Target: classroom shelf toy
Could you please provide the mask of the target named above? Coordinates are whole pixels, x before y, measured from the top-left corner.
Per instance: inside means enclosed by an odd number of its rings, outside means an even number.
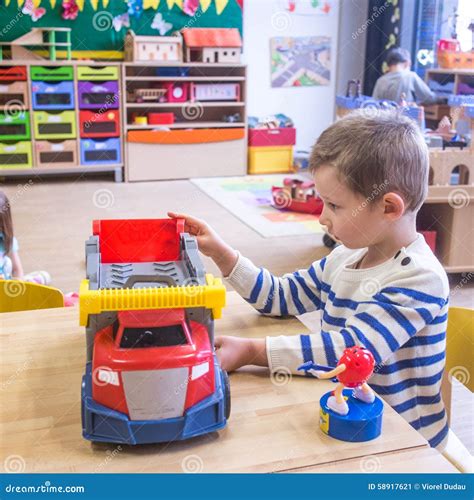
[[[287,177],[284,180],[283,187],[275,186],[272,187],[273,206],[279,209],[320,215],[323,208],[323,202],[316,193],[314,182]]]
[[[78,80],[78,95],[79,107],[82,109],[97,109],[106,110],[111,108],[115,109],[119,107],[119,92],[118,81],[114,80],[103,82],[93,82]]]
[[[344,350],[342,355],[334,369],[315,364],[311,361],[306,362],[298,368],[320,379],[332,379],[338,383],[335,390],[324,394],[320,400],[320,419],[319,424],[322,431],[329,436],[343,441],[356,442],[368,441],[376,438],[380,435],[382,427],[383,403],[375,394],[367,383],[374,370],[374,357],[368,349],[358,346],[354,346]]]
[[[75,105],[74,100],[74,86],[72,81],[54,82],[32,81],[32,93],[33,109],[38,110],[69,110],[74,109]]]
[[[79,296],[80,324],[86,327],[87,361],[82,383],[82,426],[84,438],[93,441],[132,444],[155,443],[182,440],[215,431],[224,427],[230,415],[230,389],[227,373],[220,368],[214,350],[214,319],[219,318],[225,303],[225,288],[220,280],[205,272],[199,256],[196,239],[184,232],[184,220],[159,219],[155,220],[99,220],[93,222],[93,234],[86,243],[86,259],[87,279],[82,282]]]

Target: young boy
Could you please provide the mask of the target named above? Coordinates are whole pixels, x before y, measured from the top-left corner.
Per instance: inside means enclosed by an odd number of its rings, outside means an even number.
[[[224,369],[231,371],[248,364],[268,366],[272,372],[284,369],[298,375],[297,368],[306,361],[334,367],[345,348],[356,345],[364,346],[372,352],[377,366],[369,384],[381,396],[435,447],[444,448],[448,427],[440,390],[444,365],[449,286],[446,274],[421,235],[416,233],[416,214],[427,194],[429,163],[428,150],[418,126],[406,116],[390,111],[365,116],[363,110],[347,116],[324,131],[311,151],[310,166],[317,189],[324,203],[320,221],[341,244],[326,257],[305,269],[276,278],[267,269],[259,268],[228,245],[203,221],[184,215],[170,213],[170,217],[185,217],[187,231],[196,236],[200,250],[215,261],[228,283],[262,314],[278,316],[296,315],[321,309],[321,332],[308,335],[271,337],[264,339],[247,339],[221,336],[216,339],[217,354]]]
[[[403,94],[408,102],[415,102],[419,104],[430,104],[442,102],[446,102],[446,98],[438,97],[414,71],[411,71],[411,61],[410,54],[406,49],[400,48],[393,48],[388,53],[386,61],[389,70],[377,80],[372,95],[374,99],[383,100],[391,100],[399,103],[402,99]]]

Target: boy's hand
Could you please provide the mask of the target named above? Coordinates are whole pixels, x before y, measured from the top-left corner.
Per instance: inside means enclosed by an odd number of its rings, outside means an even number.
[[[231,372],[243,366],[248,365],[268,366],[268,362],[266,352],[265,339],[251,339],[229,336],[222,336],[215,339],[216,354],[222,369]]]
[[[223,276],[228,276],[237,262],[238,256],[237,252],[224,242],[214,230],[203,220],[183,214],[179,214],[172,212],[168,212],[169,217],[175,219],[184,219],[185,223],[185,231],[191,235],[196,237],[199,249],[203,254],[213,259],[222,272]]]

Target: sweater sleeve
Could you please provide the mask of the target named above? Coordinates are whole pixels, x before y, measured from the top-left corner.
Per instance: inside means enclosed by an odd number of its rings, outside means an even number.
[[[416,101],[419,103],[429,104],[437,102],[437,96],[428,86],[417,74],[413,72],[413,87],[414,93],[416,97]]]
[[[262,314],[277,316],[297,315],[321,309],[322,305],[321,293],[325,286],[322,276],[327,258],[314,262],[309,268],[286,274],[281,277],[274,276],[266,269],[257,267],[248,259],[239,254],[238,261],[226,280],[243,298]]]
[[[365,346],[373,353],[376,365],[381,366],[396,351],[428,324],[446,321],[447,307],[449,289],[440,277],[432,276],[432,283],[427,283],[425,274],[421,273],[415,276],[393,282],[382,288],[367,301],[357,303],[347,299],[347,305],[353,309],[353,314],[337,328],[325,330],[324,328],[318,333],[306,335],[267,337],[266,346],[270,369],[275,372],[283,367],[295,374],[301,374],[297,369],[303,362],[312,361],[317,364],[335,367],[345,348],[355,345]]]

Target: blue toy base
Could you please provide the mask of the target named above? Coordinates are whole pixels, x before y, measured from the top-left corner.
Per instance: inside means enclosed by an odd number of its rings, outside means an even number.
[[[324,394],[320,400],[320,428],[326,434],[336,439],[351,442],[359,442],[368,441],[376,438],[380,435],[382,427],[383,403],[376,395],[375,401],[371,404],[365,403],[353,397],[351,389],[344,389],[343,394],[347,401],[349,408],[349,413],[346,415],[341,415],[328,408],[327,403],[328,398],[331,396],[331,392]]]
[[[182,417],[159,420],[150,420],[144,421],[132,420],[125,414],[96,403],[92,397],[92,372],[91,363],[87,363],[86,370],[82,383],[82,423],[83,437],[91,441],[135,445],[177,441],[216,431],[224,427],[227,422],[226,414],[230,411],[230,398],[224,374],[215,357],[215,392],[186,411]]]

